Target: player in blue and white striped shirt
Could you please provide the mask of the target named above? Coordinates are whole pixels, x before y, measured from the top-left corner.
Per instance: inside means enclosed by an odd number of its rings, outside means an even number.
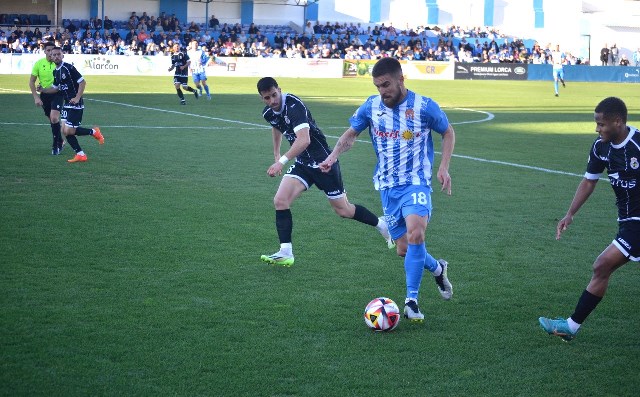
[[[427,252],[425,242],[425,231],[431,215],[431,182],[434,157],[432,130],[442,136],[442,158],[436,175],[447,194],[451,195],[451,180],[448,170],[455,142],[455,133],[446,115],[432,99],[416,94],[405,87],[400,62],[393,58],[383,58],[376,63],[372,71],[373,81],[380,95],[370,96],[350,119],[351,127],[342,135],[331,154],[319,167],[327,172],[341,153],[350,149],[361,132],[368,128],[378,162],[375,169],[373,180],[375,188],[380,191],[384,214],[392,237],[396,242],[398,255],[405,257],[405,267],[407,291],[404,313],[411,321],[424,321],[424,315],[420,312],[417,301],[423,270],[427,269],[433,274],[441,295],[446,301],[452,298],[452,286],[447,277],[447,263],[444,259],[436,260]]]
[[[203,94],[203,87],[209,101],[211,98],[209,87],[207,83],[207,78],[205,70],[206,65],[209,59],[209,57],[204,50],[198,48],[198,43],[196,40],[192,40],[189,45],[189,49],[187,53],[191,61],[190,66],[193,81],[201,97]]]
[[[556,97],[559,96],[559,88],[558,79],[561,82],[563,87],[567,87],[566,86],[564,79],[563,65],[564,65],[566,61],[566,57],[565,53],[560,50],[560,46],[556,44],[556,50],[551,53],[551,56],[553,67],[554,88]]]

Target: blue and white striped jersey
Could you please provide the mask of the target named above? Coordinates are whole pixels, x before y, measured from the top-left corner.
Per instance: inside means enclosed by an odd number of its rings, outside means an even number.
[[[449,125],[448,118],[435,101],[408,90],[405,100],[392,109],[384,105],[380,95],[371,96],[358,109],[350,119],[351,127],[359,133],[368,127],[374,150],[378,159],[373,178],[374,186],[376,190],[386,189],[399,186],[414,185],[431,186],[432,169],[434,157],[433,143],[431,130],[443,135]]]
[[[203,50],[199,49],[194,51],[192,50],[188,51],[187,53],[191,61],[190,66],[192,73],[201,73],[205,72],[205,67],[207,63],[203,64],[203,59],[205,55]]]

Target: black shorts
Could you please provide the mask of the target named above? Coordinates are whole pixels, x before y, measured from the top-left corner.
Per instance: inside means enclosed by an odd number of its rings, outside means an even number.
[[[319,168],[315,168],[297,163],[290,166],[285,175],[285,177],[291,177],[296,179],[303,183],[307,190],[315,183],[320,190],[324,191],[329,199],[337,199],[343,197],[345,194],[339,163],[334,163],[330,172],[326,173],[322,172]]]
[[[63,107],[61,113],[61,120],[65,120],[65,124],[70,127],[75,128],[79,127],[81,125],[83,113],[83,109],[69,108]]]
[[[50,117],[51,110],[54,110],[60,112],[62,108],[63,102],[63,97],[57,93],[53,94],[41,93],[40,98],[43,104],[42,106],[44,113],[47,117]]]
[[[186,86],[188,83],[188,76],[174,76],[174,84],[182,84],[180,85]]]
[[[640,221],[628,221],[619,223],[619,230],[617,236],[612,242],[629,260],[633,261],[640,262]]]

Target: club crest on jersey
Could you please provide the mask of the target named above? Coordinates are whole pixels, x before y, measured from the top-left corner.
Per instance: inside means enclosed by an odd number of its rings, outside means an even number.
[[[640,164],[637,158],[636,157],[632,157],[630,160],[630,167],[635,170],[639,168],[640,166]]]
[[[415,115],[414,110],[412,109],[407,109],[405,112],[405,118],[409,120],[413,120]]]
[[[288,116],[285,115],[284,118],[284,120],[286,124],[290,124],[290,118],[289,120]]]

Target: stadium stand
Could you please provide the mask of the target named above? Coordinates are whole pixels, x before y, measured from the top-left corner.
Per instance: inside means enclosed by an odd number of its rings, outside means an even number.
[[[56,38],[65,51],[72,52],[71,45],[65,46],[65,39],[70,43],[78,42],[82,53],[93,54],[148,55],[168,55],[173,44],[176,40],[183,45],[194,38],[214,57],[234,56],[261,57],[374,59],[391,56],[404,60],[420,60],[503,63],[547,63],[551,49],[532,40],[524,40],[504,34],[491,27],[475,27],[467,29],[455,25],[443,26],[420,26],[410,29],[399,29],[385,24],[362,26],[351,23],[316,23],[312,33],[299,32],[289,25],[222,24],[218,29],[212,30],[205,23],[199,24],[178,20],[173,16],[151,17],[142,12],[139,17],[134,11],[129,20],[112,20],[113,30],[100,29],[102,21],[94,19],[62,19],[62,28],[50,27],[42,32],[42,38],[30,31],[29,26],[50,26],[50,21],[46,15],[26,14],[0,14],[0,30],[4,25],[7,41],[1,52],[37,52],[40,46],[38,40],[49,38]],[[138,43],[132,48],[131,35],[127,36],[134,29],[133,37],[141,37],[143,42]],[[573,57],[569,56],[573,63],[580,63]],[[256,28],[256,33],[247,33]]]

